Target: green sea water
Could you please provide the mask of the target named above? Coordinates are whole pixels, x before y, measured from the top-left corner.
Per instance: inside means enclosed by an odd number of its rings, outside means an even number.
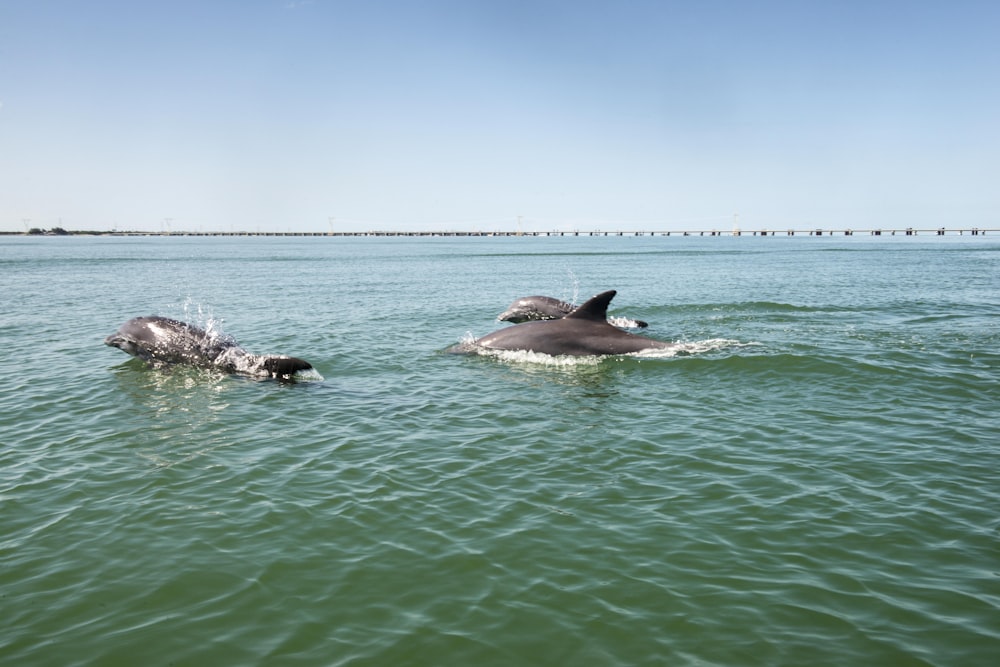
[[[176,238],[0,237],[0,371],[0,665],[995,665],[1000,649],[1000,241],[990,237],[855,238]],[[650,322],[643,335],[682,343],[678,355],[569,361],[525,356],[499,359],[442,354],[448,345],[504,327],[493,318],[518,296],[544,294],[578,302],[607,289],[619,290],[610,310]],[[161,314],[224,331],[253,352],[290,354],[310,360],[319,376],[291,385],[189,369],[154,370],[101,342],[131,316]]]

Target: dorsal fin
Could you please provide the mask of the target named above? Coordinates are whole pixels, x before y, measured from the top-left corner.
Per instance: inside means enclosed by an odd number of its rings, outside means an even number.
[[[578,307],[569,314],[565,316],[565,319],[579,319],[604,322],[607,320],[607,309],[610,302],[616,294],[616,290],[610,290],[601,293],[593,297]]]

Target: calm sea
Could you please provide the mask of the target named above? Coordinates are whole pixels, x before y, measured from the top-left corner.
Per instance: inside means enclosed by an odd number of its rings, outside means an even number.
[[[925,665],[993,666],[1000,653],[1000,240],[993,237],[671,237],[575,238],[0,238],[0,370],[0,663],[7,665],[616,665]],[[441,354],[449,345],[503,326],[493,320],[514,298],[539,293],[579,302],[605,289],[619,290],[611,311],[651,322],[644,335],[685,343],[674,357],[589,360],[499,359]],[[220,329],[252,351],[291,354],[312,361],[322,378],[290,385],[188,370],[154,371],[101,341],[128,318],[157,313]]]

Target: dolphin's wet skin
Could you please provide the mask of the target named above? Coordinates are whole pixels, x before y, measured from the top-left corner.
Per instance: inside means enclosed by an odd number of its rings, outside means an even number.
[[[608,323],[607,308],[617,291],[610,290],[595,296],[568,314],[558,319],[532,320],[496,331],[470,343],[461,343],[448,349],[449,353],[477,353],[493,350],[519,350],[556,356],[619,355],[673,348],[676,344],[643,337],[620,330]]]
[[[284,355],[259,355],[251,353],[240,347],[232,337],[221,335],[213,335],[193,325],[161,316],[144,316],[134,318],[122,324],[118,331],[105,339],[105,344],[122,350],[151,364],[182,364],[216,369],[227,373],[287,380],[293,379],[296,374],[314,368],[305,360]]]
[[[518,298],[503,312],[497,316],[497,321],[505,321],[513,323],[521,323],[529,321],[558,319],[564,317],[577,308],[575,305],[552,297],[536,295]],[[649,326],[646,321],[625,317],[616,316],[607,318],[612,325],[621,328],[645,328]]]

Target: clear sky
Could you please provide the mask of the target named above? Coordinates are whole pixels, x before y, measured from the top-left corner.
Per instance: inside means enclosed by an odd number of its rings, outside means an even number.
[[[204,0],[200,1],[0,0],[0,230],[62,226],[68,230],[328,231],[381,229],[515,229],[521,215],[524,230],[729,229],[737,212],[742,229],[996,227],[1000,222],[1000,1],[793,0],[355,0]]]

